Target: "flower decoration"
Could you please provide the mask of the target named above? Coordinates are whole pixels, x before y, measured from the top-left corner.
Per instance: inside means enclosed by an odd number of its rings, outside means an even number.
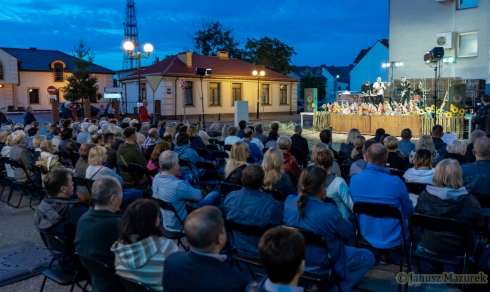
[[[420,115],[422,115],[426,112],[422,109],[419,109],[418,114]]]
[[[324,109],[328,108],[327,107],[327,104],[323,104],[322,107]]]
[[[312,103],[312,108],[314,109],[316,107],[315,103]]]
[[[446,118],[451,118],[452,117],[452,113],[450,112],[446,112],[445,115]]]
[[[436,114],[439,115],[443,112],[442,111],[441,109],[437,109]]]
[[[430,108],[433,112],[434,111],[436,107],[435,107],[434,103]]]
[[[454,114],[458,113],[459,109],[455,106],[451,105],[451,109],[450,109],[453,114]]]
[[[432,110],[431,107],[426,107],[426,111],[429,112],[433,111]]]
[[[460,109],[459,112],[460,115],[464,115],[465,113],[465,109]]]

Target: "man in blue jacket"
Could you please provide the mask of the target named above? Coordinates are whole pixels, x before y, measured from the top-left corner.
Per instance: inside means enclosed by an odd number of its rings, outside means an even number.
[[[250,156],[254,161],[255,163],[260,164],[262,163],[263,157],[263,153],[255,143],[252,143],[253,133],[251,129],[246,127],[243,131],[244,136],[242,141],[246,143],[249,147],[250,152]]]
[[[364,172],[352,176],[350,186],[351,195],[354,202],[367,202],[391,205],[395,206],[400,209],[402,215],[405,220],[405,238],[408,238],[408,228],[407,221],[410,216],[414,214],[414,208],[405,185],[399,177],[390,174],[389,170],[385,167],[388,156],[388,151],[382,144],[372,144],[366,151],[366,159],[368,163]],[[365,215],[360,215],[358,219],[359,226],[362,236],[374,247],[380,250],[380,263],[387,263],[389,256],[389,251],[386,250],[400,245],[402,241],[401,227],[398,219],[390,218],[375,218]]]

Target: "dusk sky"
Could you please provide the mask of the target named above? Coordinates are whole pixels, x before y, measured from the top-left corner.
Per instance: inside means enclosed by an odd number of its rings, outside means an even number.
[[[142,45],[147,42],[152,43],[155,49],[154,54],[160,58],[193,48],[193,43],[190,38],[199,27],[203,19],[221,22],[224,27],[234,29],[234,38],[243,46],[248,38],[275,37],[294,48],[297,53],[292,60],[292,65],[304,65],[317,66],[321,64],[341,66],[351,64],[361,49],[372,46],[377,40],[388,37],[388,1],[342,0],[274,0],[252,1],[173,1],[135,0],[138,16],[139,40]],[[95,63],[117,71],[122,68],[125,8],[126,0],[65,0],[61,1],[47,0],[0,0],[0,29],[2,33],[0,47],[29,48],[59,50],[70,54],[74,46],[82,36],[95,54]],[[149,64],[153,59],[143,61],[143,65]]]

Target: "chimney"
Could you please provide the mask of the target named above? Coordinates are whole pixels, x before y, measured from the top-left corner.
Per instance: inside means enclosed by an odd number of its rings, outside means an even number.
[[[228,51],[223,50],[219,50],[218,53],[218,57],[221,59],[226,59],[230,58],[228,56]]]
[[[189,51],[185,52],[180,52],[178,55],[179,59],[187,65],[187,68],[192,68],[192,53]]]

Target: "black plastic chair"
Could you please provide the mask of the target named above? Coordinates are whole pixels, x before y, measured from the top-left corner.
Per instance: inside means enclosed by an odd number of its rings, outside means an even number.
[[[228,152],[227,154],[225,151],[213,151],[212,154],[212,160],[215,161],[215,162],[218,167],[224,167],[226,163],[226,160],[224,160],[229,158]]]
[[[302,234],[305,239],[306,245],[311,245],[323,248],[328,256],[329,265],[331,268],[330,274],[316,274],[305,272],[300,278],[308,282],[312,282],[317,284],[320,286],[328,286],[333,277],[334,282],[337,286],[340,292],[342,291],[337,274],[334,268],[334,264],[331,258],[328,245],[325,239],[322,235],[309,231],[288,226],[282,226],[283,228],[287,228],[297,230]]]
[[[148,183],[148,184],[136,185],[132,188],[142,191],[145,195],[145,197],[151,196],[152,192],[152,180],[150,175],[148,169],[138,164],[133,163],[129,163],[129,167],[132,173],[137,174],[135,173],[144,174],[147,179]]]
[[[22,162],[13,159],[9,159],[9,163],[14,170],[14,172],[16,168],[21,169],[24,173],[26,177],[26,182],[20,182],[16,180],[12,180],[12,184],[7,201],[7,204],[12,207],[17,208],[19,207],[22,200],[23,195],[27,193],[31,195],[30,204],[29,202],[29,206],[33,211],[32,203],[33,197],[37,196],[35,189],[35,185],[33,180],[29,174],[29,172],[23,164]],[[10,202],[15,186],[19,186],[21,190],[20,198],[16,206],[10,204]]]
[[[116,274],[115,276],[120,284],[124,289],[124,291],[129,292],[150,292],[154,291],[154,290],[150,288],[150,287],[143,283],[135,280],[126,278]]]
[[[195,172],[193,169],[193,163],[190,162],[186,160],[179,159],[179,165],[182,169],[182,167],[187,167],[194,178],[194,179],[190,184],[197,187],[197,185],[196,183],[199,178],[199,175],[195,173]]]
[[[270,148],[263,148],[262,151],[264,155],[269,149]]]
[[[413,183],[406,182],[405,184],[407,188],[409,193],[412,193],[416,195],[420,195],[426,188],[428,185],[429,184]]]
[[[400,263],[400,273],[403,269],[403,260],[405,256],[408,260],[409,254],[407,248],[407,244],[405,236],[405,229],[403,216],[398,208],[392,205],[388,205],[384,204],[363,202],[356,202],[353,207],[353,211],[356,218],[357,229],[356,234],[356,248],[360,244],[366,246],[371,246],[371,244],[362,237],[362,232],[360,228],[359,219],[360,214],[366,215],[377,218],[391,218],[398,219],[401,227],[401,233],[402,243],[400,249],[396,247],[391,249],[390,251],[399,251],[401,256]],[[382,228],[382,226],[372,226],[372,228]],[[399,291],[401,291],[401,283],[399,286]]]
[[[6,176],[8,175],[6,174],[0,173],[0,177],[2,180],[2,189],[0,193],[0,197],[0,201],[7,203],[7,201],[1,199],[2,198],[5,187],[5,186],[9,186],[9,188],[13,188],[13,184],[14,178]],[[7,170],[7,168],[9,168],[13,169],[9,163],[9,159],[6,157],[0,156],[0,161],[3,162]]]
[[[397,176],[404,182],[405,180],[403,176],[405,172],[406,171],[404,171],[397,169],[388,169],[390,170],[390,174],[393,175]]]
[[[203,148],[202,148],[194,147],[196,148],[192,148],[197,152],[198,156],[199,156],[205,159],[208,159],[210,155],[210,153],[207,149]]]
[[[219,149],[217,145],[212,144],[208,144],[207,146],[206,144],[206,149],[212,151],[219,151]]]
[[[88,274],[78,270],[74,273],[67,272],[58,266],[53,268],[52,265],[55,260],[54,256],[47,270],[43,270],[44,279],[40,291],[42,292],[44,288],[47,279],[51,280],[62,286],[66,286],[70,285],[71,287],[70,291],[73,291],[75,285],[79,286],[84,291],[89,282],[83,287],[78,283],[89,280]],[[50,235],[46,233],[39,233],[46,247],[47,248],[53,250],[56,252],[69,253],[68,248],[65,242],[58,237]]]
[[[214,138],[210,138],[209,141],[209,143],[216,145],[220,144],[220,141],[219,140]]]
[[[242,186],[237,184],[227,182],[223,182],[220,186],[220,193],[223,198],[224,198],[230,193],[234,191],[237,191],[242,189]]]
[[[271,226],[259,226],[245,225],[230,221],[227,221],[226,224],[228,230],[234,238],[234,233],[238,232],[246,236],[250,237],[254,236],[260,238],[267,230],[271,228]],[[246,265],[249,272],[255,281],[256,279],[256,274],[252,271],[251,266],[262,267],[262,265],[259,258],[255,258],[239,255],[237,249],[235,249],[233,254],[231,263],[230,267],[233,267],[233,264],[236,262],[237,267],[241,270],[239,262],[241,262]]]
[[[223,146],[225,151],[231,151],[232,145],[231,145],[226,144]]]
[[[280,191],[276,189],[266,190],[268,189],[263,189],[264,192],[269,194],[276,200],[282,203],[284,203],[287,197],[287,195]]]
[[[467,246],[466,238],[468,235],[469,230],[461,223],[454,219],[415,214],[409,218],[409,228],[411,236],[413,239],[413,228],[420,227],[422,232],[428,230],[439,233],[446,232],[456,234],[462,237],[466,251],[462,251],[462,256],[458,257],[431,253],[419,250],[418,247],[419,244],[415,244],[412,239],[410,252],[408,259],[408,272],[411,272],[411,262],[412,258],[416,259],[419,272],[421,274],[421,270],[419,260],[430,262],[434,262],[459,267],[462,265],[464,275],[466,271],[466,263],[468,259],[467,250],[472,247]],[[464,289],[464,284],[462,290]]]
[[[79,260],[82,266],[88,271],[91,276],[92,277],[97,276],[95,277],[107,279],[112,279],[114,283],[118,283],[117,279],[116,278],[114,269],[110,267],[106,264],[100,261],[90,259],[77,253],[75,253],[75,255]]]
[[[199,177],[198,183],[199,185],[210,186],[214,189],[218,186],[217,185],[221,183],[221,179],[219,175],[218,171],[215,167],[211,162],[205,162],[197,161],[195,165],[198,171]],[[201,174],[201,170],[204,170],[205,174],[208,178],[203,180],[203,176]]]
[[[74,166],[76,163],[76,161],[73,156],[69,153],[65,151],[58,151],[58,155],[60,158],[60,162],[65,166],[74,168]],[[75,164],[74,162],[75,160]]]
[[[73,176],[73,180],[77,186],[84,187],[86,187],[89,191],[91,194],[91,188],[88,187],[88,185],[87,180],[83,177]]]
[[[182,227],[180,231],[178,232],[170,231],[166,230],[163,226],[161,229],[165,237],[172,240],[178,240],[178,245],[180,245],[185,249],[183,250],[189,251],[189,247],[185,246],[182,242],[181,239],[186,236],[183,232],[184,221],[180,218],[177,212],[172,204],[170,203],[153,197],[153,198],[160,208],[166,211],[171,211],[180,223],[181,223]]]

